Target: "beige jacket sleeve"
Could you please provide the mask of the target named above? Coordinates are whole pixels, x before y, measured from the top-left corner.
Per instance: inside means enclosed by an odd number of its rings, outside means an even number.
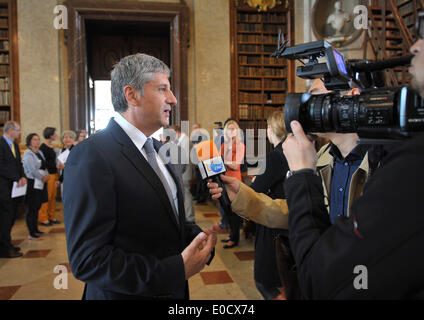
[[[273,199],[262,193],[258,193],[243,183],[240,183],[240,189],[232,203],[232,210],[241,217],[271,228],[288,229],[288,208],[286,200],[280,199]]]

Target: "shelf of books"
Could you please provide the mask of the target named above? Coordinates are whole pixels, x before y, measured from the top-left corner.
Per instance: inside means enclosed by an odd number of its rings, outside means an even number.
[[[16,20],[14,16],[16,8],[16,0],[0,0],[0,132],[1,134],[4,123],[12,119],[17,120],[15,116],[19,114],[18,107],[14,102],[13,95],[16,89],[13,81],[17,81],[18,80],[13,78],[15,73],[13,68],[14,56],[16,51],[12,50],[12,28],[16,28]]]
[[[265,129],[268,116],[274,111],[283,110],[286,94],[294,90],[294,64],[290,61],[272,58],[271,54],[276,50],[279,30],[292,42],[294,41],[293,22],[293,1],[286,1],[265,12],[260,12],[256,9],[250,7],[242,1],[231,1],[231,25],[232,57],[232,116],[238,120],[242,129]]]

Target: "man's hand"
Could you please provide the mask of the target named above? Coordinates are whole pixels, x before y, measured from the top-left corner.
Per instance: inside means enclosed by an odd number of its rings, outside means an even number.
[[[64,169],[65,168],[65,164],[61,163],[63,162],[58,161],[57,166],[58,169]]]
[[[217,223],[215,223],[212,228],[213,229],[208,229],[204,230],[205,234],[209,237],[213,237],[213,244],[212,248],[214,248],[216,244],[217,238],[217,234],[220,229]],[[204,240],[202,244],[203,248],[206,245],[207,241],[208,240]]]
[[[313,143],[310,140],[305,134],[301,125],[298,121],[291,121],[291,127],[293,134],[287,137],[285,141],[282,146],[284,154],[287,160],[290,170],[294,171],[308,168],[316,170],[317,156]]]
[[[192,276],[201,271],[205,266],[206,262],[208,262],[211,256],[211,252],[216,242],[216,235],[208,235],[204,232],[200,232],[193,240],[184,250],[181,254],[184,262],[186,281]]]
[[[42,178],[42,182],[45,183],[49,180],[50,176],[48,175],[47,175]]]
[[[61,184],[61,182],[60,181],[56,181],[55,184],[55,188],[58,188]]]
[[[26,185],[27,181],[26,178],[21,178],[18,182],[18,187],[24,187],[22,186]]]
[[[225,185],[228,196],[231,202],[232,201],[233,201],[240,189],[240,181],[235,178],[229,177],[224,175],[220,175],[220,177],[222,181]],[[213,183],[209,178],[207,185],[209,189],[210,194],[212,195],[212,199],[216,200],[220,198],[222,194],[223,189],[220,187],[219,188],[217,183]]]

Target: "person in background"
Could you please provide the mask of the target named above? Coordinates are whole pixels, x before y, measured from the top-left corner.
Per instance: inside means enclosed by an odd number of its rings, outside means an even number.
[[[63,132],[61,138],[63,145],[61,152],[62,153],[68,150],[71,151],[73,148],[75,144],[76,136],[75,132],[71,130],[68,130]],[[65,163],[58,161],[57,168],[60,169],[60,176],[58,182],[58,184],[63,184]]]
[[[5,123],[3,130],[4,134],[0,139],[0,258],[13,258],[20,257],[23,255],[20,251],[21,249],[12,245],[10,235],[14,220],[13,201],[11,197],[13,183],[16,181],[19,187],[24,186],[27,182],[21,160],[21,156],[19,146],[16,142],[21,133],[20,125],[14,121],[9,121]]]
[[[75,145],[79,143],[80,142],[84,141],[87,137],[87,130],[83,129],[81,130],[79,130],[77,136],[77,140],[75,141]]]
[[[197,164],[194,171],[195,177],[191,188],[192,190],[193,200],[195,200],[197,204],[205,203],[209,196],[207,186],[206,188],[206,183],[202,178],[199,170]],[[202,128],[201,128],[200,124],[196,123],[192,127],[192,131],[190,135],[190,141],[193,147],[197,144],[208,139],[202,132]]]
[[[48,202],[47,183],[50,178],[47,168],[46,160],[41,150],[39,150],[40,146],[40,137],[35,133],[31,133],[26,138],[26,144],[28,148],[23,155],[23,165],[28,181],[27,191],[25,199],[25,203],[27,204],[26,221],[29,233],[28,239],[38,239],[43,233],[38,228],[38,212],[43,202]]]
[[[233,120],[229,120],[224,127],[224,142],[221,146],[220,152],[227,168],[226,176],[233,177],[240,181],[242,180],[240,166],[243,161],[245,152],[245,146],[242,141],[241,131],[237,122]],[[225,212],[223,208],[220,207],[220,212],[224,225],[227,218],[230,228],[230,234],[229,239],[222,240],[222,242],[227,243],[224,247],[225,249],[234,247],[238,245],[240,234],[240,228],[242,221],[240,217],[231,211],[232,212]]]
[[[263,193],[274,199],[285,199],[284,186],[285,177],[288,170],[288,165],[282,150],[282,144],[287,135],[284,124],[284,111],[276,111],[271,114],[267,120],[267,136],[274,149],[266,155],[266,168],[264,173],[257,176],[250,187],[255,191],[259,193]],[[266,300],[279,299],[283,298],[284,294],[277,264],[275,238],[279,236],[288,237],[288,230],[269,228],[257,223],[255,234],[255,252],[254,275],[256,286],[262,295]]]
[[[190,183],[193,176],[193,166],[189,159],[190,145],[189,138],[186,134],[182,132],[180,126],[175,126],[174,129],[176,132],[176,139],[175,143],[180,149],[182,154],[181,155],[180,160],[183,164],[182,178],[183,182],[184,190],[184,201],[185,213],[187,221],[191,222],[195,222],[195,215],[192,195],[190,191]]]
[[[43,132],[43,134],[45,141],[41,144],[40,149],[45,157],[47,169],[50,177],[47,184],[48,198],[48,202],[42,204],[38,216],[38,220],[40,225],[45,226],[51,226],[60,223],[55,217],[56,204],[57,186],[58,177],[57,160],[57,155],[59,151],[57,148],[54,148],[53,143],[56,140],[57,136],[56,128],[50,127],[46,127]]]

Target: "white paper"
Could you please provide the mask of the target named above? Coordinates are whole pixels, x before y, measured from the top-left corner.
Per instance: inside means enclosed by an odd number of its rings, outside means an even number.
[[[37,179],[34,179],[34,189],[41,190],[43,190],[44,186],[44,184],[41,180]]]
[[[27,184],[21,187],[18,187],[18,182],[14,181],[12,191],[11,198],[15,198],[20,197],[25,195],[27,190]]]
[[[45,189],[44,188],[44,182],[41,182],[43,181],[35,178],[34,181],[34,189],[41,190]],[[49,173],[45,170],[39,170],[39,173],[43,176],[49,175],[47,174]]]
[[[67,149],[58,156],[58,160],[64,164],[66,163],[67,159],[67,158],[69,155],[70,151]]]

